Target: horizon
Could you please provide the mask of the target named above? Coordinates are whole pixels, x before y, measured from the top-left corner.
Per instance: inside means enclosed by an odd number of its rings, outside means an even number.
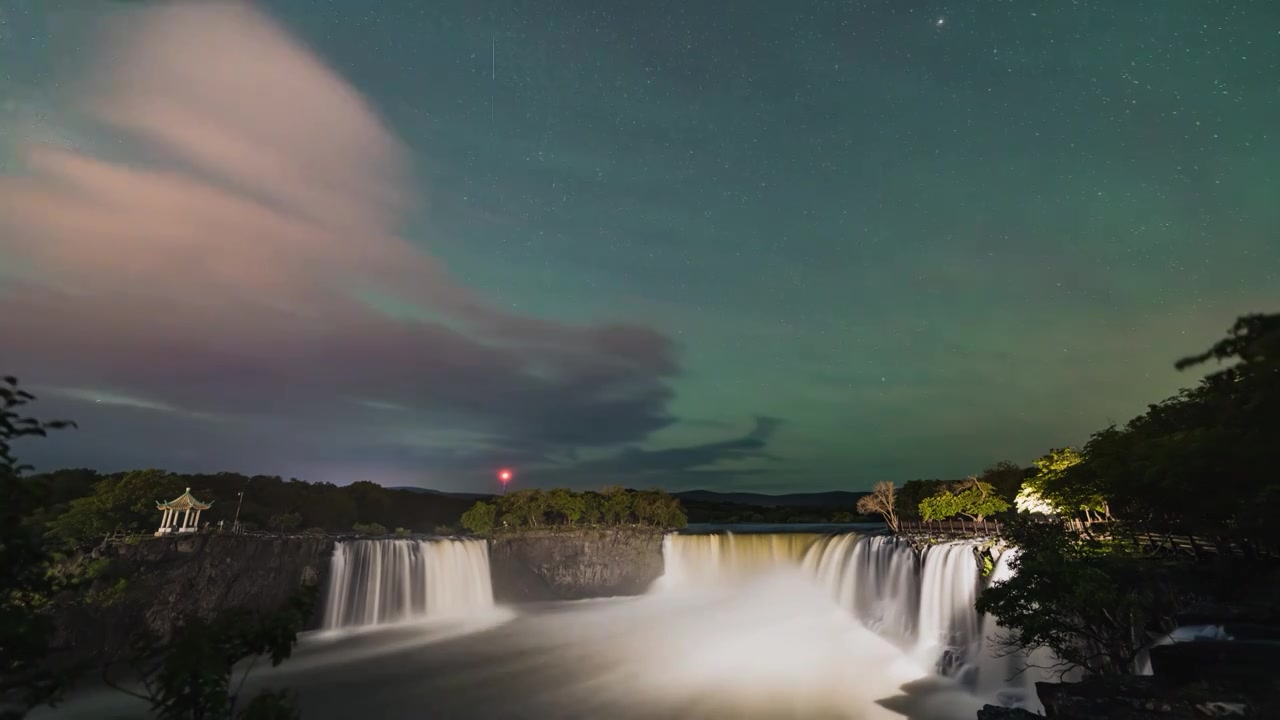
[[[1151,21],[1155,0],[940,9],[934,4],[819,7],[806,16],[765,4],[734,16],[663,0],[639,10],[575,0],[533,13],[516,2],[389,4],[377,12],[291,0],[244,3],[96,3],[34,9],[0,3],[0,331],[8,373],[39,398],[33,413],[80,425],[22,449],[39,473],[57,467],[161,467],[185,474],[232,463],[261,474],[346,485],[359,480],[459,493],[484,493],[501,467],[540,487],[624,487],[772,494],[864,492],[876,481],[967,477],[1004,460],[1026,467],[1051,448],[1081,445],[1094,431],[1125,422],[1213,370],[1176,371],[1174,361],[1213,345],[1240,315],[1273,310],[1279,285],[1280,99],[1264,67],[1280,64],[1273,36],[1277,8],[1198,6]]]

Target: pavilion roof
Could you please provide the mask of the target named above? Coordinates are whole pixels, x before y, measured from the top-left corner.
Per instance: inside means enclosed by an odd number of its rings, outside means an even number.
[[[200,501],[191,495],[189,486],[182,495],[175,499],[167,502],[163,502],[157,501],[156,505],[157,509],[164,509],[185,510],[189,509],[200,510],[204,510],[209,509],[212,503],[205,503]]]

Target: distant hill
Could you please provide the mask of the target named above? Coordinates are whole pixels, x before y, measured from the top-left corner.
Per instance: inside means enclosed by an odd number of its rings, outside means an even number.
[[[834,491],[810,493],[796,493],[777,495],[743,492],[721,492],[705,490],[693,490],[673,493],[677,498],[700,502],[743,505],[757,507],[825,508],[850,509],[856,507],[858,499],[867,494],[866,492]],[[422,494],[429,494],[471,500],[484,500],[496,497],[492,493],[458,493],[441,491],[429,488],[400,486],[387,488],[389,490],[398,490]]]
[[[404,486],[388,487],[388,490],[404,491],[422,494],[427,494],[471,500],[486,500],[495,496],[491,493],[458,493],[446,492],[428,488]]]
[[[730,503],[760,507],[827,508],[850,509],[856,507],[858,499],[870,493],[864,492],[836,491],[774,495],[742,492],[720,492],[705,490],[694,490],[674,493],[674,497],[695,501],[715,503]]]

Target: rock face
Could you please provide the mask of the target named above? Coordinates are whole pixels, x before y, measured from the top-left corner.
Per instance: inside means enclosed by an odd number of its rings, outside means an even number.
[[[662,533],[658,531],[628,528],[527,531],[509,535],[500,535],[490,540],[490,561],[495,600],[500,603],[532,602],[636,595],[644,593],[663,572]]]
[[[330,538],[305,536],[272,538],[203,534],[185,537],[149,539],[139,543],[112,545],[76,562],[81,572],[90,572],[94,578],[90,587],[76,592],[76,601],[59,612],[52,656],[67,662],[89,657],[105,659],[119,657],[127,648],[131,632],[144,625],[163,635],[185,616],[209,617],[223,609],[271,610],[280,607],[304,584],[325,582],[334,543]]]
[[[1037,683],[1037,693],[1045,708],[1045,717],[1057,720],[1204,720],[1208,718],[1275,718],[1280,711],[1275,695],[1262,688],[1245,691],[1227,688],[1213,683],[1174,684],[1151,676],[1093,678],[1077,683]]]

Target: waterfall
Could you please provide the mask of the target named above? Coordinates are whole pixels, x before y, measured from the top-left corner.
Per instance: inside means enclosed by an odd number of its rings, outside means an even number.
[[[700,584],[711,584],[745,578],[770,568],[798,565],[808,548],[822,536],[802,533],[754,534],[717,533],[701,535],[668,534],[663,543],[664,573],[658,587],[676,588]]]
[[[860,623],[884,637],[901,645],[906,645],[914,639],[918,615],[920,588],[920,558],[910,544],[894,536],[861,536],[854,534],[828,536],[813,544],[804,557],[803,565],[817,580],[831,592],[838,603],[849,610]]]
[[[1050,667],[1055,661],[1042,650],[1029,656],[994,646],[991,641],[1004,633],[993,617],[979,616],[974,605],[984,586],[1011,578],[1014,549],[1001,552],[988,579],[982,578],[979,541],[958,541],[929,546],[921,553],[905,540],[892,535],[724,534],[667,536],[664,541],[665,573],[658,587],[668,589],[740,579],[777,566],[797,565],[862,625],[902,648],[922,665],[953,678],[985,697],[996,697],[1002,705],[1039,709],[1033,683],[1051,677],[1033,666]]]
[[[981,585],[981,577],[973,543],[960,541],[927,547],[923,555],[917,654],[923,661],[937,661],[939,671],[946,675],[958,675],[967,659],[968,651],[980,638],[979,617],[974,607]]]
[[[490,574],[487,544],[484,540],[445,539],[433,540],[403,540],[381,539],[337,543],[332,557],[323,625],[327,629],[375,625],[432,617],[461,615],[492,607],[494,603]]]

